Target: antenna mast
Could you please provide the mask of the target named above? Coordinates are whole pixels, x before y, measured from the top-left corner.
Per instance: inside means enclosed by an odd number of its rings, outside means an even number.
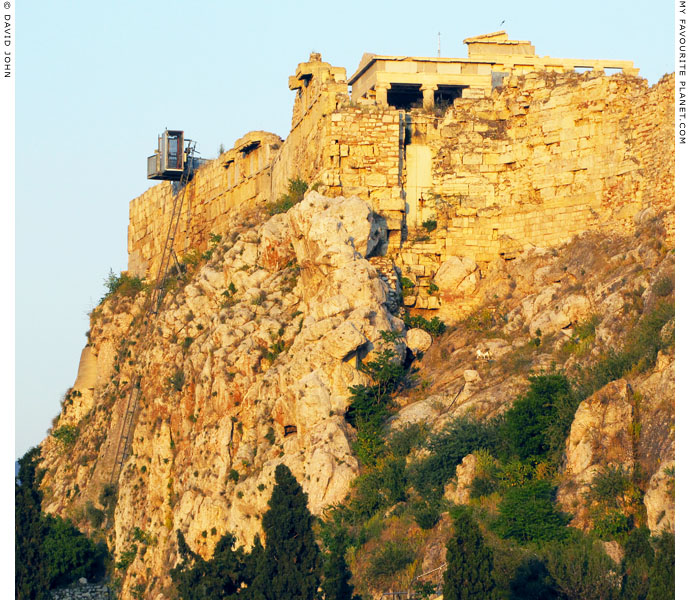
[[[441,34],[442,33],[438,32],[438,57],[441,57]]]

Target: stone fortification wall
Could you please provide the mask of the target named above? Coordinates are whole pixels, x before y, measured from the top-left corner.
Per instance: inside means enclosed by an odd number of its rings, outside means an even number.
[[[551,246],[583,231],[601,226],[624,227],[642,209],[652,205],[661,210],[674,207],[673,76],[668,76],[650,89],[642,78],[624,75],[535,72],[510,78],[487,99],[457,99],[445,113],[417,109],[406,113],[392,108],[351,104],[341,72],[318,59],[300,65],[290,84],[297,92],[291,133],[285,142],[272,133],[252,132],[237,142],[232,150],[204,166],[189,185],[175,246],[178,256],[191,248],[205,249],[210,233],[224,233],[230,215],[238,209],[274,200],[287,190],[288,180],[299,176],[328,196],[355,195],[368,200],[389,225],[389,249],[397,252],[397,260],[417,277],[429,278],[447,256],[467,256],[481,263],[500,257],[509,258],[526,245]],[[172,205],[172,186],[168,182],[149,190],[130,204],[129,271],[139,274],[149,273],[161,255]],[[429,219],[437,220],[438,228],[427,236],[421,225]],[[672,237],[674,226],[672,211],[665,224]]]
[[[182,211],[175,239],[174,250],[179,257],[192,249],[203,249],[207,246],[210,234],[226,232],[229,217],[240,209],[249,205],[264,203],[270,198],[271,182],[271,167],[283,142],[279,136],[266,132],[259,131],[248,133],[236,142],[235,146],[216,159],[207,163],[196,172],[184,191]],[[156,272],[168,232],[173,206],[174,185],[168,181],[150,189],[130,202],[130,214],[128,232],[128,271],[139,276]]]
[[[421,113],[411,115],[411,144],[407,147],[406,182],[409,233],[399,259],[409,273],[423,277],[432,277],[439,264],[449,256],[467,256],[481,263],[502,256],[509,258],[526,245],[553,246],[583,231],[605,225],[608,229],[625,228],[640,210],[652,206],[659,211],[674,207],[673,77],[669,76],[650,89],[642,79],[621,75],[609,77],[592,74],[551,74],[542,72],[508,80],[504,88],[485,100],[458,100],[442,119]],[[433,218],[439,227],[428,236],[421,224]],[[672,237],[674,226],[671,214],[668,228]]]

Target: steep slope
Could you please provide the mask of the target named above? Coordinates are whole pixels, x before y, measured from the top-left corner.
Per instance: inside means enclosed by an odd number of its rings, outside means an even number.
[[[74,388],[68,392],[51,434],[42,444],[46,511],[71,517],[95,536],[105,536],[119,563],[123,597],[170,598],[169,570],[177,561],[176,530],[180,530],[194,551],[208,558],[222,533],[233,530],[243,545],[251,544],[270,495],[276,464],[288,465],[309,496],[309,507],[315,514],[346,499],[361,468],[351,446],[356,434],[343,418],[350,402],[349,387],[369,380],[357,367],[381,342],[381,332],[405,329],[396,312],[400,285],[390,257],[377,257],[385,239],[385,228],[366,203],[356,198],[326,198],[313,192],[291,210],[261,223],[255,214],[244,214],[206,256],[190,252],[184,279],[168,278],[167,294],[150,339],[141,339],[145,292],[136,285],[122,286],[93,311],[89,339]],[[534,248],[511,260],[500,259],[483,268],[464,260],[453,278],[442,265],[436,276],[442,301],[450,305],[459,296],[458,312],[465,315],[418,357],[418,383],[397,397],[398,411],[389,424],[392,430],[420,421],[436,432],[464,413],[483,419],[504,412],[528,386],[528,373],[561,368],[573,378],[600,363],[609,350],[639,345],[638,361],[602,390],[597,384],[576,413],[561,465],[559,500],[576,517],[573,524],[586,529],[593,526],[585,495],[595,474],[617,464],[635,471],[650,529],[673,528],[673,496],[668,493],[674,460],[672,312],[658,316],[659,305],[673,305],[674,254],[664,244],[663,216],[646,211],[637,216],[637,230],[628,236],[587,233],[558,248]],[[413,575],[443,564],[443,544],[451,529],[446,516],[427,534],[387,513],[381,517],[383,541],[412,535],[418,560]],[[117,480],[110,481],[130,384],[142,374],[140,403],[131,452]],[[473,474],[466,459],[445,495],[455,502],[467,502]],[[638,332],[652,315],[663,318],[664,351],[648,355],[654,343]],[[370,586],[364,575],[373,550],[365,545],[353,555],[360,587]],[[414,335],[407,336],[410,348],[420,351]],[[625,510],[640,510],[640,502],[626,504]],[[405,357],[402,341],[396,351]]]

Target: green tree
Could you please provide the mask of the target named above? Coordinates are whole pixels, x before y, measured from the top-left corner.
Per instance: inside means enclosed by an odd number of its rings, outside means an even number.
[[[269,509],[263,517],[263,526],[266,541],[262,556],[258,561],[256,577],[252,584],[252,598],[256,600],[282,600],[286,598],[297,600],[312,600],[318,597],[317,592],[320,583],[321,565],[319,551],[312,529],[313,518],[307,508],[307,497],[286,465],[278,465],[275,472],[276,484],[268,503]]]
[[[49,577],[42,543],[47,528],[41,513],[41,494],[38,488],[40,477],[37,473],[37,466],[40,450],[35,446],[19,459],[19,472],[15,482],[15,592],[17,600],[41,600],[46,597],[49,586]]]
[[[647,598],[649,587],[649,570],[654,561],[654,551],[649,540],[650,531],[645,527],[632,530],[626,540],[624,546],[624,558],[622,562],[622,568],[623,574],[621,596],[623,600],[643,600]]]
[[[607,554],[600,542],[582,534],[576,534],[566,543],[555,543],[546,552],[546,562],[550,577],[562,597],[568,600],[612,600],[617,597],[618,589],[617,567]]]
[[[516,400],[505,416],[504,433],[511,453],[523,460],[531,458],[549,457],[557,464],[564,446],[578,403],[567,378],[563,374],[553,373],[530,377],[530,388],[527,393]]]
[[[555,490],[550,482],[543,480],[533,480],[522,486],[508,489],[499,507],[499,516],[493,525],[493,529],[501,536],[505,538],[512,538],[522,543],[538,540],[547,540],[564,539],[569,534],[565,526],[569,519],[565,514],[557,510],[554,503],[554,496]]]
[[[669,532],[664,532],[656,544],[656,552],[654,562],[650,571],[648,600],[672,600],[675,596],[675,536]]]
[[[44,552],[51,588],[65,586],[82,577],[92,580],[101,578],[105,571],[104,565],[108,555],[107,547],[104,542],[96,544],[75,527],[69,520],[65,520],[58,516],[45,516],[47,528],[43,543]]]
[[[492,600],[498,597],[493,576],[493,552],[485,543],[478,526],[474,521],[467,508],[462,507],[454,513],[454,534],[447,543],[447,566],[444,576],[443,594],[444,600],[467,600],[471,599]]]
[[[345,532],[341,529],[335,533],[332,541],[330,551],[326,556],[324,564],[324,577],[322,587],[324,596],[324,600],[353,600],[353,593],[354,588],[349,582],[352,575],[345,559],[346,541]]]
[[[234,550],[236,540],[233,534],[229,533],[222,536],[215,548],[213,558],[208,561],[203,560],[200,556],[192,551],[187,544],[182,533],[177,530],[178,552],[183,561],[171,571],[171,576],[181,600],[225,600],[244,597],[241,593],[243,584],[247,584],[250,580],[250,572],[247,567],[248,557],[242,549]]]

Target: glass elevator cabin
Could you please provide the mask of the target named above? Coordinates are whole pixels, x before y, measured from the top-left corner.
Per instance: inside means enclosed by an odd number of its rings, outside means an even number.
[[[178,181],[181,180],[186,168],[194,169],[198,165],[194,165],[194,161],[185,149],[184,142],[184,132],[180,130],[166,130],[158,138],[158,147],[154,154],[147,159],[147,179],[159,180]]]

